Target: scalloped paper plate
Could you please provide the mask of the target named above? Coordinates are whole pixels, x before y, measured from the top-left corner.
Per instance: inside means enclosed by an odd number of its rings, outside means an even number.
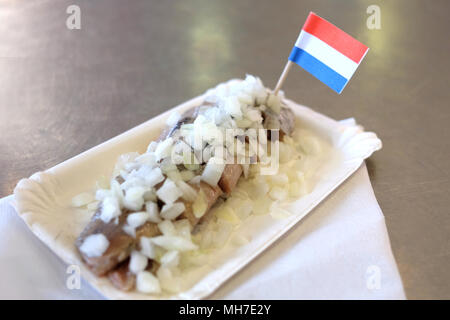
[[[240,247],[228,245],[209,259],[210,263],[192,271],[186,278],[191,282],[185,285],[189,288],[179,294],[154,297],[134,292],[128,293],[115,289],[105,277],[98,278],[84,266],[74,244],[76,238],[90,219],[86,211],[72,208],[70,204],[73,196],[82,192],[92,190],[97,180],[104,176],[110,176],[116,160],[120,154],[133,151],[144,152],[149,142],[157,138],[170,112],[174,110],[182,111],[200,104],[204,96],[200,96],[180,105],[130,130],[44,172],[39,172],[19,182],[14,191],[14,205],[18,213],[35,235],[66,263],[80,266],[82,276],[95,288],[108,299],[152,299],[159,298],[198,299],[206,297],[289,230],[359,168],[363,161],[383,145],[374,133],[366,132],[351,119],[339,122],[289,100],[285,101],[298,117],[298,123],[329,145],[326,158],[317,168],[312,189],[310,193],[291,203],[289,209],[293,214],[285,219],[275,220],[269,215],[253,216],[243,222],[239,229],[252,241]]]

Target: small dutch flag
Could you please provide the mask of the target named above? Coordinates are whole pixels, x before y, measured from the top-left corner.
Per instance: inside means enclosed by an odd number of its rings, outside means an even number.
[[[289,61],[295,62],[321,81],[340,94],[354,73],[369,49],[369,48],[329,22],[322,18],[311,12],[308,17],[293,48],[289,57]]]

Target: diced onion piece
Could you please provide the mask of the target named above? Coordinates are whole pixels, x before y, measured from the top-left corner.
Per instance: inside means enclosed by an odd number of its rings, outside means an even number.
[[[278,186],[274,186],[269,193],[269,196],[274,200],[276,200],[281,201],[286,199],[288,195],[288,191],[284,188]]]
[[[254,122],[261,123],[263,119],[260,111],[256,109],[250,109],[246,112],[246,116],[250,121]]]
[[[81,193],[72,198],[72,206],[75,207],[81,207],[86,205],[94,201],[95,199],[95,197],[90,193],[84,192],[82,193]]]
[[[242,117],[242,113],[240,103],[237,97],[235,96],[230,96],[232,97],[225,98],[224,101],[224,106],[225,112],[232,116],[236,118],[240,118]]]
[[[288,184],[289,180],[288,176],[284,173],[280,173],[282,174],[277,174],[268,176],[272,184],[280,186],[283,186]]]
[[[109,246],[109,241],[103,234],[99,233],[97,234],[92,234],[85,238],[81,246],[80,247],[80,251],[85,255],[88,257],[98,257],[102,255],[108,248]]]
[[[176,236],[168,236],[162,235],[164,236],[159,236],[151,238],[151,241],[155,244],[167,250],[188,251],[197,249],[197,246],[190,241],[182,237]]]
[[[293,159],[295,154],[295,149],[289,145],[285,143],[280,141],[279,144],[279,159],[281,164],[287,163]]]
[[[218,182],[220,179],[225,167],[225,163],[224,163],[223,159],[212,157],[208,162],[202,174],[201,179],[212,186],[216,186]]]
[[[178,251],[167,251],[161,258],[161,265],[168,268],[174,268],[174,267],[178,266],[180,258],[179,253]]]
[[[111,188],[111,192],[112,196],[116,197],[120,206],[121,206],[124,200],[124,195],[119,183],[116,179],[111,179],[110,184]]]
[[[183,203],[179,202],[168,204],[167,204],[163,206],[160,214],[162,218],[169,220],[172,220],[176,218],[182,213],[185,211],[185,207]]]
[[[232,238],[232,243],[237,246],[242,246],[247,244],[251,241],[244,236],[239,234],[235,234]]]
[[[216,214],[217,218],[229,222],[234,225],[240,224],[239,223],[240,221],[238,217],[235,213],[233,209],[228,206],[221,206],[221,207],[217,209]]]
[[[145,203],[146,211],[149,213],[148,220],[154,223],[158,223],[161,222],[161,218],[160,218],[158,205],[155,202],[149,201]]]
[[[281,109],[281,101],[280,97],[273,95],[275,94],[270,94],[268,99],[267,102],[267,106],[272,109],[276,114],[280,113]]]
[[[176,293],[181,291],[181,287],[180,280],[176,278],[172,275],[172,273],[169,268],[162,266],[158,269],[157,274],[157,276],[159,280],[159,282],[162,288],[163,289],[172,293]]]
[[[165,220],[161,222],[158,225],[159,230],[161,231],[163,235],[175,236],[177,232],[176,231],[174,224],[169,220]]]
[[[199,185],[201,181],[201,176],[197,175],[199,176],[195,176],[191,179],[189,181],[190,184],[195,184]]]
[[[161,182],[164,180],[164,177],[160,168],[156,167],[158,168],[151,169],[153,170],[145,177],[145,179],[147,186],[152,187]]]
[[[150,215],[148,212],[144,211],[140,212],[138,212],[130,214],[127,217],[127,224],[134,228],[137,228],[141,226],[147,221],[148,221]]]
[[[158,160],[168,157],[171,153],[171,149],[173,144],[173,138],[171,137],[169,137],[164,140],[158,143],[155,152],[154,152]]]
[[[158,144],[156,141],[152,141],[152,143],[151,141],[147,148],[147,152],[149,153],[153,153],[155,151]]]
[[[192,205],[193,213],[196,218],[201,218],[206,212],[208,204],[204,193],[200,188],[200,190],[197,194],[197,196],[195,200]]]
[[[221,221],[218,225],[218,229],[214,236],[213,241],[214,246],[218,248],[220,248],[224,247],[230,237],[233,228],[232,224],[225,221]]]
[[[168,171],[166,174],[168,178],[175,182],[182,181],[182,178],[180,172],[177,170],[171,170],[173,171]]]
[[[136,238],[136,229],[133,227],[127,224],[123,226],[122,229],[125,233],[134,238]]]
[[[166,122],[166,124],[170,127],[172,127],[176,125],[181,118],[181,115],[176,111],[172,111],[170,115]]]
[[[251,201],[249,200],[240,200],[240,204],[235,208],[235,212],[239,219],[244,220],[251,214],[253,209],[253,205]]]
[[[270,213],[270,215],[275,219],[279,220],[284,219],[292,215],[291,214],[289,211],[288,211],[280,207],[275,203],[271,206]]]
[[[255,215],[264,215],[268,213],[271,205],[272,204],[272,200],[268,197],[261,197],[253,202],[253,211]]]
[[[112,196],[112,192],[110,190],[104,189],[98,189],[95,196],[96,200],[101,201],[108,197]]]
[[[129,269],[132,273],[137,274],[142,271],[144,271],[147,266],[148,262],[148,260],[146,256],[141,253],[137,251],[133,251],[130,256]]]
[[[143,197],[146,202],[151,201],[156,202],[157,200],[157,198],[156,193],[154,189],[149,189],[151,190],[147,190],[144,194]]]
[[[183,194],[182,192],[171,179],[166,179],[164,183],[158,190],[156,193],[159,199],[160,199],[167,204],[171,204],[177,200]]]
[[[156,157],[154,153],[146,152],[148,153],[145,153],[136,158],[135,161],[136,161],[141,164],[150,166],[151,167],[155,166],[157,162]]]
[[[103,200],[102,205],[100,217],[103,222],[108,223],[113,219],[119,216],[120,216],[121,212],[119,204],[117,199],[113,197],[107,197]]]
[[[297,198],[303,195],[303,190],[302,186],[299,182],[295,181],[289,184],[289,196],[295,198]]]
[[[189,202],[194,202],[197,196],[197,191],[192,187],[190,185],[183,181],[177,181],[176,183],[179,188],[182,192],[183,193],[182,196],[183,199]]]
[[[180,172],[181,179],[184,181],[188,181],[195,177],[195,175],[192,171],[188,170],[184,170]]]
[[[157,255],[156,254],[156,250],[155,246],[152,241],[151,238],[147,237],[141,237],[140,240],[140,252],[144,255],[150,259],[155,259]]]
[[[144,203],[144,195],[147,190],[147,189],[142,187],[136,186],[137,187],[132,187],[127,190],[126,193],[124,200],[124,205],[127,209],[131,210],[136,211],[141,209]]]
[[[90,203],[87,205],[87,210],[91,212],[94,211],[96,211],[98,207],[99,203],[99,201],[95,201]]]
[[[181,219],[174,222],[173,223],[174,226],[178,235],[186,239],[190,240],[191,238],[191,225],[188,219]]]
[[[139,292],[150,294],[157,294],[161,293],[161,289],[158,278],[157,278],[151,273],[147,271],[142,271],[137,274],[136,283],[136,287]]]

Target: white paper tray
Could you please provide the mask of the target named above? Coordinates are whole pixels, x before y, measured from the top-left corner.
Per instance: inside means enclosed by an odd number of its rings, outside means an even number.
[[[119,155],[131,151],[144,152],[149,142],[157,138],[171,110],[185,110],[201,103],[203,96],[199,96],[180,105],[130,130],[44,172],[39,172],[26,179],[20,181],[14,191],[15,198],[14,203],[16,210],[34,234],[41,240],[66,263],[80,266],[82,275],[91,285],[107,298],[116,299],[152,299],[156,297],[135,293],[125,293],[114,288],[106,278],[98,278],[84,266],[74,244],[76,238],[90,219],[89,215],[78,209],[71,208],[70,203],[74,195],[92,189],[96,181],[103,176],[109,177]],[[299,119],[300,125],[308,129],[329,143],[331,147],[326,161],[322,163],[318,169],[311,193],[292,203],[289,210],[295,214],[285,219],[275,220],[268,216],[256,216],[246,220],[240,228],[252,241],[248,244],[238,248],[230,246],[223,249],[213,257],[214,264],[207,265],[188,276],[193,285],[190,289],[174,296],[161,296],[165,298],[199,299],[206,297],[268,247],[298,222],[353,173],[357,170],[363,161],[383,145],[373,132],[365,132],[351,119],[344,122],[338,122],[290,100],[286,100],[287,105],[291,108]]]

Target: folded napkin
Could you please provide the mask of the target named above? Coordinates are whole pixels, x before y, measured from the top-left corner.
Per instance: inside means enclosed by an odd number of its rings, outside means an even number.
[[[288,233],[225,284],[209,298],[216,299],[405,299],[402,283],[391,249],[383,215],[374,195],[365,164],[354,174]],[[80,289],[69,289],[67,283],[71,275],[65,264],[31,233],[9,203],[13,196],[0,199],[0,273],[2,277],[0,284],[0,299],[98,299],[103,297],[82,280]]]

